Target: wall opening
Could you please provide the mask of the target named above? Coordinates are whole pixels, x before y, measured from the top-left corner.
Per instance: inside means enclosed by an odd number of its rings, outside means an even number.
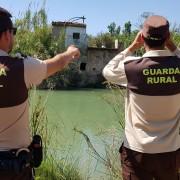
[[[81,71],[85,71],[86,69],[86,67],[87,63],[81,63],[80,65],[80,69]]]
[[[73,33],[73,39],[80,39],[80,33]]]

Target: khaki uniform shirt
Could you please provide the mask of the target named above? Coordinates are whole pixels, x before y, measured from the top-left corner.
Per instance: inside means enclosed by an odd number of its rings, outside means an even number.
[[[113,83],[127,87],[127,95],[126,99],[125,108],[125,123],[124,142],[124,146],[128,148],[139,152],[148,153],[156,153],[169,152],[174,151],[180,148],[180,84],[179,79],[172,78],[171,81],[174,81],[176,84],[176,88],[179,92],[172,95],[148,95],[136,93],[128,88],[128,80],[125,67],[127,62],[132,61],[139,62],[142,58],[169,57],[176,56],[180,57],[180,52],[177,48],[174,54],[167,50],[158,50],[150,51],[144,54],[143,57],[135,57],[126,49],[113,58],[105,67],[103,71],[104,77],[109,81]],[[176,73],[176,76],[180,77],[180,66],[177,64],[176,72],[165,69],[160,73],[165,73],[170,76],[174,73]],[[145,77],[149,73],[154,73],[147,69],[143,71]],[[147,83],[156,83],[154,79],[149,78]],[[160,83],[171,83],[170,80],[166,81],[162,78]]]
[[[27,99],[26,101],[19,105],[11,107],[0,108],[0,151],[2,151],[12,149],[28,147],[31,141],[30,131],[29,124],[29,104]],[[42,61],[29,57],[28,57],[24,59],[24,80],[27,88],[29,88],[33,85],[35,85],[39,84],[42,80],[46,78],[47,72],[47,68],[46,64]],[[8,54],[0,49],[0,56],[8,56]],[[12,88],[12,92],[13,94],[13,90]]]

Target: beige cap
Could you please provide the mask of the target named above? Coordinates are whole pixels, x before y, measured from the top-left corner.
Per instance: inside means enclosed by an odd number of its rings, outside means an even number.
[[[167,19],[161,16],[155,15],[148,17],[145,21],[143,25],[142,33],[145,38],[153,40],[159,40],[166,39],[168,37],[169,33],[169,23]]]

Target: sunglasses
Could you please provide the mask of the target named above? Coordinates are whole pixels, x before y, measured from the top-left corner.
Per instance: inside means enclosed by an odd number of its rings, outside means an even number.
[[[18,28],[13,27],[9,30],[14,34],[12,35],[16,35],[17,29]]]

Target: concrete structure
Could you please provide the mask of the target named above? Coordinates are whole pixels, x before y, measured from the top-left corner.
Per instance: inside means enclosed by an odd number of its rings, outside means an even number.
[[[81,85],[82,86],[84,85],[89,86],[87,85],[96,86],[100,86],[104,79],[102,75],[102,71],[104,67],[109,61],[111,59],[118,53],[118,49],[97,48],[92,47],[88,47],[87,54],[87,60],[88,61],[84,62],[80,60],[80,71],[83,75],[83,73],[87,76]]]
[[[81,51],[81,56],[79,60],[74,64],[70,65],[70,66],[72,73],[71,79],[67,79],[71,84],[75,84],[76,87],[100,87],[104,79],[102,75],[102,70],[104,67],[109,61],[111,59],[118,53],[119,49],[98,48],[92,47],[88,47],[87,37],[86,30],[86,25],[84,24],[79,23],[63,22],[52,22],[53,30],[53,34],[56,38],[57,37],[62,33],[64,32],[65,40],[65,44],[66,48],[69,45],[73,44],[79,47]]]
[[[65,37],[65,47],[69,46],[69,45],[73,44],[80,48],[85,49],[87,49],[88,44],[87,42],[86,25],[87,24],[80,23],[64,22],[58,21],[60,22],[52,22],[53,29],[52,32],[55,37],[57,37],[62,33],[64,33]]]

